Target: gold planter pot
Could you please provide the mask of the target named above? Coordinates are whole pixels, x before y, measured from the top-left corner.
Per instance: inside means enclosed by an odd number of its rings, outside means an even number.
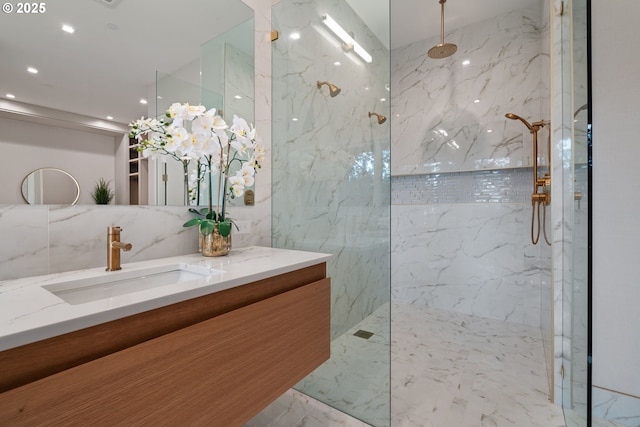
[[[199,232],[200,246],[201,252],[203,256],[223,256],[228,254],[231,249],[232,243],[231,233],[225,237],[221,236],[219,232],[218,226],[215,226],[214,231],[208,235],[203,235]]]

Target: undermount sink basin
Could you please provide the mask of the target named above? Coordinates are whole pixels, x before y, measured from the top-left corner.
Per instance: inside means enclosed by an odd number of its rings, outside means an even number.
[[[174,264],[133,271],[119,271],[82,279],[72,280],[41,286],[46,290],[70,304],[75,305],[109,298],[154,288],[202,279],[212,275],[222,274],[221,270],[184,264]]]

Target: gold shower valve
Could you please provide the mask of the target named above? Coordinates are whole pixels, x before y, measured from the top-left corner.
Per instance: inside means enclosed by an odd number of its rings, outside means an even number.
[[[532,204],[534,205],[537,203],[542,203],[545,205],[549,205],[550,203],[550,195],[547,191],[543,193],[536,193],[532,194]]]
[[[537,186],[540,187],[549,187],[551,184],[551,178],[549,174],[545,174],[542,178],[537,178],[536,183]]]

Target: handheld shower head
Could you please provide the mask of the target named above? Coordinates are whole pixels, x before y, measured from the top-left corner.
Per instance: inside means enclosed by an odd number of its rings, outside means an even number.
[[[334,85],[327,81],[322,81],[324,82],[317,81],[317,88],[320,89],[322,85],[327,85],[329,88],[330,92],[330,96],[333,97],[337,96],[341,91],[341,89],[335,85]]]
[[[514,120],[518,120],[522,122],[529,130],[529,131],[533,133],[535,131],[533,126],[527,121],[521,117],[515,114],[511,113],[506,113],[505,116],[506,118]]]
[[[386,122],[387,118],[383,115],[373,112],[369,112],[368,115],[369,118],[373,117],[371,116],[376,116],[378,124],[382,124]]]

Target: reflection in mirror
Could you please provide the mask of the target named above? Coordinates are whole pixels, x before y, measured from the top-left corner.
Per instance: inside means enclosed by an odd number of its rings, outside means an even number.
[[[23,17],[13,14],[4,18],[0,31],[3,59],[0,63],[0,72],[6,92],[0,93],[0,146],[22,160],[0,172],[0,179],[16,188],[27,172],[54,162],[73,172],[82,188],[89,188],[101,176],[115,184],[115,204],[185,204],[181,198],[179,202],[157,200],[156,175],[152,166],[131,159],[127,135],[129,122],[144,116],[148,117],[156,114],[156,102],[162,94],[156,93],[156,72],[172,76],[220,95],[224,111],[232,116],[239,95],[250,105],[251,115],[244,111],[237,113],[253,122],[253,10],[240,0],[186,0],[180,3],[181,9],[193,11],[186,20],[175,20],[175,4],[150,0],[138,0],[127,2],[56,2],[46,8],[48,13]],[[205,48],[211,43],[223,43],[226,51],[238,50],[250,60],[232,65],[223,62],[230,55],[209,55]],[[228,91],[225,80],[239,75],[249,77],[248,96]],[[20,203],[20,194],[0,194],[1,203]],[[168,103],[188,101],[176,95],[162,100]],[[61,30],[62,22],[75,28],[72,34]],[[91,203],[90,196],[82,194],[78,203]],[[164,37],[164,28],[171,28],[173,37]],[[218,66],[223,72],[214,74],[209,70]],[[57,144],[44,144],[43,135]],[[37,68],[37,73],[27,72],[26,66]],[[43,156],[32,156],[33,151],[43,151]],[[132,180],[137,182],[136,189],[131,186]],[[240,65],[251,68],[239,70]]]
[[[235,114],[250,122],[254,122],[254,77],[253,38],[246,36],[254,33],[254,20],[250,19],[203,44],[200,49],[200,57],[196,67],[190,65],[174,75],[158,73],[156,81],[156,107],[154,113],[156,117],[162,117],[172,103],[177,102],[205,106],[207,110],[215,108],[227,123],[231,123]],[[183,163],[167,157],[165,162],[155,162],[150,165],[149,190],[152,194],[155,187],[156,205],[203,205],[204,193],[197,191],[197,186],[191,185],[185,192],[184,179],[185,173]],[[197,163],[189,162],[186,174],[192,181],[197,172]],[[189,78],[190,69],[199,72],[199,79]],[[241,202],[233,198],[229,203],[236,205]],[[184,197],[188,191],[189,197]]]
[[[78,200],[80,193],[80,188],[76,179],[70,174],[63,170],[55,168],[42,168],[34,171],[29,174],[23,179],[22,186],[22,195],[24,199],[28,204],[37,205],[47,204],[58,205],[75,205]]]

